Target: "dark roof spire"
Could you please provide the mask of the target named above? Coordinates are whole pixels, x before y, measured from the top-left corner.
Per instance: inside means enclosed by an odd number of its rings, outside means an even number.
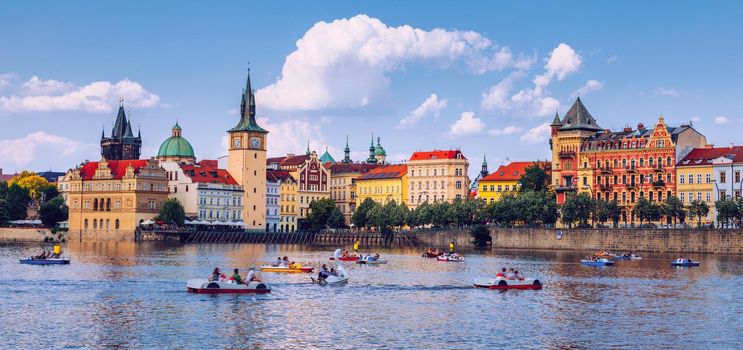
[[[600,131],[602,129],[583,104],[580,98],[578,97],[575,102],[564,116],[560,130],[577,130]]]
[[[562,121],[561,123],[558,113],[556,108],[556,110],[555,115],[552,123],[551,126],[560,126],[562,125]]]
[[[350,160],[350,156],[349,137],[347,133],[346,138],[346,144],[344,150],[344,158],[342,161],[342,163],[352,163],[351,158]]]
[[[120,105],[116,120],[111,134],[111,138],[121,138],[126,134],[127,120],[123,104],[123,97],[120,101]]]
[[[248,74],[246,82],[246,86],[241,97],[241,118],[239,123],[228,131],[253,131],[267,133],[267,131],[259,126],[258,125],[255,118],[256,112],[256,106],[254,92],[252,89],[250,77],[250,69],[248,69]]]
[[[105,139],[105,126],[102,127],[102,132],[101,139]]]

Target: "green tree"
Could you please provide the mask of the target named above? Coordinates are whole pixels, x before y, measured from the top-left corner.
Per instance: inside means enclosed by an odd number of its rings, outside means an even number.
[[[605,203],[605,209],[608,215],[608,217],[612,222],[614,227],[617,227],[622,214],[622,210],[618,204],[617,200],[612,200]]]
[[[531,191],[535,192],[548,191],[550,188],[550,183],[551,181],[549,176],[550,166],[548,162],[535,162],[526,168],[524,174],[518,179],[518,189],[520,193],[523,193]]]
[[[174,224],[179,226],[183,226],[186,218],[184,209],[182,205],[178,200],[174,198],[170,198],[165,200],[157,218],[157,219],[169,224]]]
[[[694,200],[687,206],[688,215],[693,218],[697,218],[698,222],[697,223],[697,227],[701,227],[701,218],[705,216],[709,213],[709,208],[705,202],[696,200]]]
[[[352,220],[353,224],[357,227],[367,227],[371,225],[369,221],[368,215],[370,210],[379,205],[370,198],[367,198],[357,207],[352,216]]]
[[[340,210],[336,207],[334,207],[334,208],[330,213],[328,217],[327,224],[329,227],[334,228],[340,228],[345,227],[345,223],[344,220],[343,215]]]
[[[27,208],[31,201],[28,190],[21,187],[17,184],[9,184],[4,182],[0,182],[0,199],[4,199],[6,203],[6,209],[10,220],[21,220],[26,218]]]
[[[642,227],[643,221],[658,221],[662,217],[663,209],[662,207],[648,200],[644,196],[639,198],[633,210],[634,215],[640,220],[640,224]]]
[[[65,205],[64,200],[60,195],[54,198],[41,205],[39,211],[40,219],[45,226],[51,227],[56,226],[59,222],[64,221],[68,219],[68,207]]]
[[[474,245],[477,247],[484,247],[490,243],[492,239],[490,235],[490,232],[487,226],[478,224],[474,226],[470,229],[470,233],[473,237],[474,241]]]
[[[497,224],[507,227],[512,227],[517,219],[517,204],[516,197],[511,194],[505,194],[499,198],[499,200],[489,206],[490,215]]]
[[[589,227],[588,221],[595,210],[595,206],[594,201],[588,193],[580,193],[576,195],[568,197],[563,205],[562,211],[563,219],[562,217],[563,223],[570,225],[577,221],[580,227]]]
[[[738,209],[735,201],[728,197],[716,200],[715,205],[717,211],[717,215],[718,225],[724,227],[728,227],[729,223],[730,225],[734,219],[738,214]]]
[[[52,184],[49,184],[49,185],[39,188],[39,192],[40,194],[39,198],[43,201],[45,202],[53,199],[59,196],[59,192],[56,186]]]
[[[0,223],[11,220],[10,219],[10,217],[8,209],[8,204],[5,199],[0,199]]]
[[[334,209],[337,209],[333,200],[327,198],[323,198],[315,201],[312,201],[309,206],[309,213],[307,218],[312,230],[316,232],[324,229],[329,226],[328,221],[329,218]]]

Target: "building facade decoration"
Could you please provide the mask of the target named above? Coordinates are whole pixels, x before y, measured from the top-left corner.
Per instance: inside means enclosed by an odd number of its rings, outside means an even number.
[[[407,200],[408,196],[408,165],[390,165],[380,166],[360,176],[356,181],[356,208],[367,198],[370,198],[376,202],[383,205],[390,202],[394,202],[398,204],[408,204]]]
[[[100,142],[101,148],[101,157],[109,161],[116,160],[122,160],[139,159],[141,152],[142,141],[140,132],[135,138],[132,131],[131,122],[127,119],[123,104],[123,100],[121,100],[120,105],[115,123],[109,138],[105,136],[105,129],[102,133]]]
[[[408,187],[407,192],[410,196],[406,200],[412,210],[422,203],[449,201],[467,198],[470,188],[470,181],[468,175],[468,168],[469,164],[467,159],[460,150],[436,150],[424,152],[414,152],[408,162]]]
[[[250,74],[248,74],[245,91],[243,92],[241,101],[240,120],[237,125],[228,131],[228,163],[227,170],[244,190],[242,216],[244,224],[249,229],[265,231],[266,217],[266,138],[268,131],[260,127],[255,120],[256,110],[255,96],[251,87]]]
[[[350,226],[352,215],[356,208],[357,186],[357,179],[363,175],[381,166],[377,164],[355,163],[336,163],[329,166],[331,179],[330,182],[330,197],[335,203],[343,215],[345,224]]]

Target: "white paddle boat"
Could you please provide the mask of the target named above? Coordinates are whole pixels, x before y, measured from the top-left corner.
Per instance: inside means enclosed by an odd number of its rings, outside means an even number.
[[[207,279],[193,279],[187,281],[187,288],[188,292],[203,294],[239,293],[251,293],[262,294],[271,292],[271,287],[263,282],[252,281],[246,284],[238,284],[233,281],[211,281]]]
[[[474,281],[474,286],[478,288],[484,288],[504,290],[513,289],[522,289],[535,290],[542,289],[542,283],[538,279],[530,278],[508,279],[499,276],[495,278],[479,278]]]
[[[343,284],[348,282],[348,274],[343,264],[342,260],[339,259],[341,254],[341,249],[337,249],[334,254],[335,261],[337,265],[336,270],[336,275],[328,275],[324,277],[311,278],[313,283],[322,284]]]

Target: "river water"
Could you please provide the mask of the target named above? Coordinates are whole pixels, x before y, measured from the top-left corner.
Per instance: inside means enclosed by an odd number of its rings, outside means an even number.
[[[743,345],[743,257],[695,256],[703,265],[697,268],[671,268],[669,263],[673,256],[647,253],[642,261],[619,261],[615,267],[583,267],[577,263],[582,253],[558,251],[521,251],[465,252],[465,263],[446,263],[420,257],[419,250],[380,250],[390,264],[378,266],[346,265],[351,277],[348,286],[320,286],[309,283],[309,274],[260,274],[274,289],[267,295],[198,295],[185,292],[186,279],[207,277],[216,265],[224,270],[248,267],[286,255],[299,262],[315,266],[328,261],[331,251],[295,246],[231,245],[98,244],[68,244],[63,248],[73,259],[71,266],[21,266],[17,259],[37,253],[41,245],[0,245],[0,349],[114,348],[131,349],[264,349],[316,348],[473,349],[498,347],[579,349],[609,348],[730,349]],[[544,282],[545,288],[539,291],[495,291],[470,287],[474,278],[490,275],[499,267],[513,267]]]

